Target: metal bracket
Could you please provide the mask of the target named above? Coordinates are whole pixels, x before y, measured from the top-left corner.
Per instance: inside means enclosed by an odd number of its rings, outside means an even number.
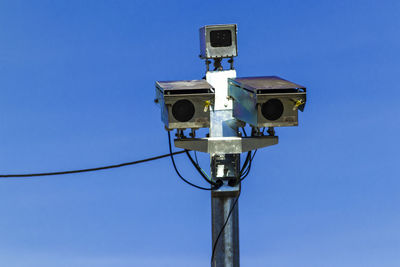
[[[238,194],[240,190],[240,186],[239,184],[232,186],[228,185],[229,180],[223,180],[223,185],[217,189],[211,191],[212,196],[215,197],[236,197]]]
[[[179,139],[175,139],[174,142],[176,147],[191,150],[213,154],[237,154],[273,145],[278,144],[278,136],[260,136],[258,137],[220,137],[198,138]]]

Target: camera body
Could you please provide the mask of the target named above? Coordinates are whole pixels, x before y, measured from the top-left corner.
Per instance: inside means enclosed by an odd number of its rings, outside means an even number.
[[[225,24],[223,25],[207,25],[200,28],[200,58],[205,59],[226,58],[237,57],[237,24]]]
[[[201,128],[210,128],[210,110],[214,104],[214,88],[205,80],[183,80],[179,81],[156,81],[156,97],[155,102],[160,105],[161,111],[161,117],[167,130],[176,129],[183,129],[190,128],[194,129]]]
[[[254,127],[271,127],[294,126],[298,126],[298,110],[304,111],[306,99],[306,87],[291,82],[276,76],[264,76],[262,77],[254,77],[234,78],[228,79],[228,94],[233,100],[233,116],[237,119],[249,124]]]

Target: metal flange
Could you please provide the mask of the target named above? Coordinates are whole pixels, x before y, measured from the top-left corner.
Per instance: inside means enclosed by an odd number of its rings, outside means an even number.
[[[199,138],[175,139],[174,142],[176,147],[180,148],[213,154],[237,154],[273,145],[278,144],[278,136],[260,136],[258,137],[219,137]]]

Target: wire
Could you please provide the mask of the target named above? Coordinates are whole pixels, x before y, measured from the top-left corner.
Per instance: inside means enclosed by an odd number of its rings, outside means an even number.
[[[201,168],[198,164],[198,163],[194,161],[190,154],[188,150],[185,150],[187,157],[188,157],[192,164],[196,169],[205,181],[212,185],[217,186],[217,183],[214,182],[208,179],[208,178],[203,172]]]
[[[244,171],[248,165],[248,164],[251,159],[251,151],[248,151],[247,154],[245,161],[243,165],[240,170],[240,175],[242,175]]]
[[[176,166],[172,151],[171,140],[170,132],[168,130],[168,138],[170,154],[172,163],[175,170],[177,174],[181,179],[181,180],[190,185],[196,188],[203,190],[212,190],[215,188],[207,188],[196,185],[190,182],[183,177],[178,170]]]
[[[241,175],[240,182],[244,180],[248,175],[250,172],[252,164],[252,162],[257,152],[257,151],[256,149],[250,159],[249,164],[247,168]]]
[[[255,155],[256,154],[258,150],[256,149],[253,154],[252,159],[251,157],[251,161],[254,159]]]
[[[233,204],[230,209],[227,217],[217,236],[217,237],[213,245],[211,260],[211,266],[212,264],[214,259],[216,247],[221,236],[227,224],[234,209],[237,204],[239,198],[241,193],[241,184],[239,184],[239,191],[237,196]]]
[[[251,151],[248,151],[246,156],[245,161],[242,166],[240,170],[240,176],[242,176],[251,159]],[[242,127],[242,131],[245,137],[247,137],[247,135],[246,131],[244,127]]]
[[[211,180],[210,176],[200,167],[197,156],[197,152],[196,151],[192,151],[194,152],[196,164],[199,165],[199,166],[201,170],[204,174],[205,175],[206,175],[209,180]]]
[[[113,165],[99,167],[84,169],[66,171],[52,172],[41,173],[21,174],[12,174],[0,175],[0,178],[12,178],[31,177],[44,176],[61,175],[79,173],[96,171],[109,169],[122,167],[141,163],[155,160],[170,156],[170,152],[166,154],[141,160],[130,162]],[[173,153],[174,155],[181,154],[185,152],[184,150],[176,152]]]
[[[197,153],[195,150],[194,153],[195,159],[197,164],[199,165],[199,162],[197,157]]]
[[[246,138],[247,136],[247,135],[246,131],[244,127],[242,127],[243,134],[244,134]]]

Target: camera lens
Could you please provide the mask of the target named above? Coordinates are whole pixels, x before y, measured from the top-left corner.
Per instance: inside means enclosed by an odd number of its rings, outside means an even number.
[[[284,107],[282,103],[279,99],[271,99],[262,104],[261,111],[264,117],[268,120],[273,121],[278,119],[282,116],[284,109]]]
[[[183,100],[179,100],[173,104],[172,109],[172,113],[175,119],[180,122],[186,122],[193,118],[195,112],[195,108],[192,102],[188,100],[184,99]]]
[[[210,31],[210,42],[212,47],[227,47],[232,45],[232,35],[230,30],[213,30],[215,31]]]

